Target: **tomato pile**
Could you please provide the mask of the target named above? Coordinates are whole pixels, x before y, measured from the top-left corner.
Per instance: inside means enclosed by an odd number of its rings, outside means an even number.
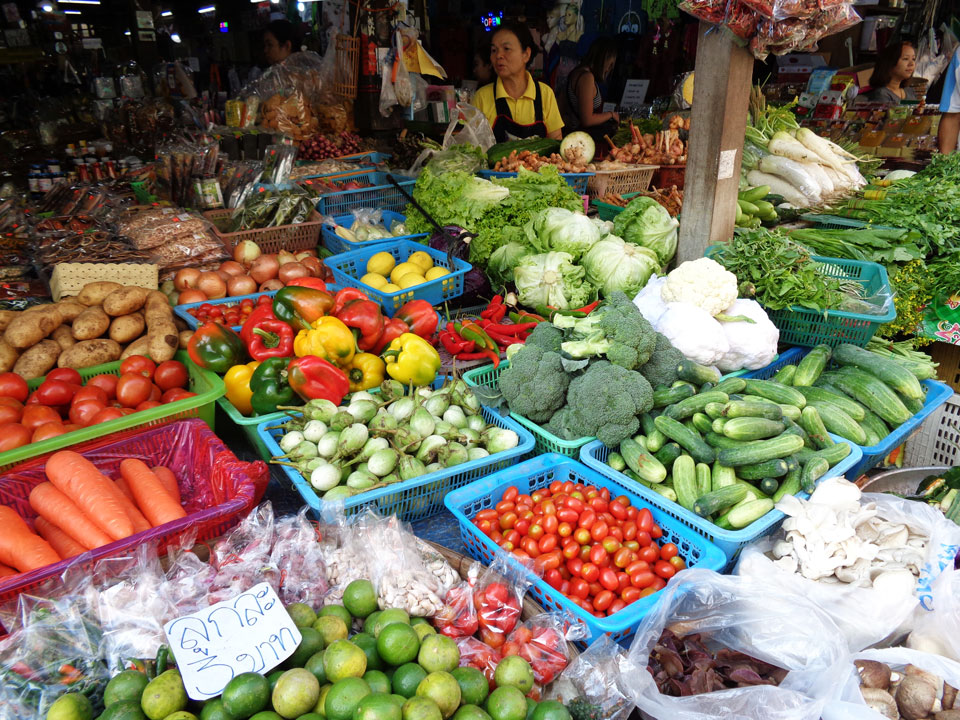
[[[85,427],[193,396],[186,388],[189,378],[187,369],[182,362],[172,360],[156,364],[146,356],[134,355],[124,360],[120,367],[120,375],[102,374],[90,378],[84,387],[80,374],[72,368],[57,368],[47,374],[43,382],[31,393],[25,380],[17,374],[10,372],[0,374],[0,452],[9,450]]]
[[[267,304],[272,303],[273,298],[265,294],[256,301],[251,298],[246,298],[239,303],[221,303],[215,304],[207,303],[188,309],[189,314],[193,316],[201,323],[212,321],[221,322],[229,326],[241,326],[258,304]]]
[[[521,558],[533,558],[535,566],[548,584],[562,593],[572,602],[597,617],[611,616],[631,603],[659,591],[674,574],[687,566],[674,543],[656,544],[663,536],[662,529],[654,522],[650,510],[633,508],[626,496],[611,498],[609,490],[559,480],[529,494],[521,494],[516,487],[509,487],[496,507],[479,511],[474,518],[474,524],[503,549]]]

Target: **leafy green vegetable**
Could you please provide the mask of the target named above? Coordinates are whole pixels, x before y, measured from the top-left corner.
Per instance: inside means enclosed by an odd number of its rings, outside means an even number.
[[[870,228],[837,230],[814,228],[799,229],[790,233],[790,238],[811,250],[815,254],[825,256],[875,262],[884,264],[922,259],[926,256],[917,243],[923,241],[919,232],[897,229]]]
[[[671,216],[667,210],[652,198],[644,196],[638,196],[630,201],[624,209],[614,218],[614,233],[627,241],[653,250],[660,264],[665,267],[677,251],[679,221]]]
[[[578,213],[562,208],[548,208],[537,212],[524,227],[527,243],[539,252],[557,251],[568,252],[576,261],[600,239],[600,227],[582,213]]]
[[[414,198],[441,225],[455,225],[469,229],[475,226],[484,212],[504,199],[510,192],[489,181],[465,172],[454,170],[438,173],[428,167],[423,170],[414,188]],[[406,210],[408,231],[412,233],[434,232],[433,226],[411,205]]]
[[[486,275],[493,284],[504,284],[513,282],[514,269],[523,257],[534,252],[525,243],[516,241],[509,241],[495,250],[489,258],[486,269]],[[510,230],[518,230],[515,228],[506,228],[505,237]]]
[[[548,253],[525,256],[514,269],[514,281],[517,287],[520,303],[528,307],[549,306],[562,310],[580,307],[588,302],[594,289],[584,278],[584,268],[573,264],[573,256],[563,252],[550,252]]]
[[[649,248],[627,242],[615,235],[609,235],[596,243],[584,256],[582,260],[589,281],[607,295],[619,290],[632,296],[644,287],[651,275],[659,272],[660,267],[656,253]]]

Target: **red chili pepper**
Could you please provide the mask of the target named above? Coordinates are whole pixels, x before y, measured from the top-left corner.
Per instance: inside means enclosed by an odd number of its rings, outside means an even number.
[[[491,357],[491,351],[486,350],[481,352],[468,352],[458,353],[455,357],[459,360],[469,361],[482,359]]]
[[[588,314],[594,310],[600,303],[599,299],[591,303],[580,308],[574,309],[574,312],[582,312]]]
[[[521,333],[533,330],[538,323],[533,322],[517,324],[497,324],[489,322],[482,322],[478,323],[487,331],[493,331],[505,335],[517,335]]]
[[[501,295],[495,295],[489,304],[480,314],[481,318],[490,320],[494,322],[499,322],[506,314],[506,307],[503,303],[503,299]]]
[[[452,355],[457,356],[464,352],[472,352],[475,347],[475,342],[467,340],[462,338],[453,331],[443,330],[439,335],[440,340],[446,350]]]

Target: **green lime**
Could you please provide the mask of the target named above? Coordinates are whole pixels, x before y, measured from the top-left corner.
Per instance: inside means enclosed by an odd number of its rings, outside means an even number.
[[[373,693],[391,694],[391,684],[385,673],[377,670],[369,670],[364,674],[363,678],[369,685]]]
[[[321,685],[326,682],[326,676],[324,668],[324,652],[322,651],[316,653],[309,658],[304,666],[304,668],[313,674]]]
[[[173,713],[186,708],[188,702],[188,698],[179,673],[175,668],[166,671],[150,681],[144,690],[141,699],[141,707],[145,715],[151,720],[160,720]]]
[[[167,716],[163,720],[198,720],[197,716],[190,712],[186,711],[178,711]]]
[[[216,698],[207,702],[202,709],[200,716],[200,720],[234,720],[232,716],[227,712],[221,698]]]
[[[419,639],[422,641],[426,636],[431,635],[437,634],[436,630],[431,626],[427,624],[417,623],[419,624],[411,624],[417,634]]]
[[[104,707],[108,707],[113,704],[125,700],[135,700],[139,702],[141,696],[149,681],[145,674],[136,670],[124,670],[109,681],[106,686],[103,696]]]
[[[352,677],[343,679],[334,684],[328,692],[324,705],[324,710],[327,720],[352,720],[353,714],[362,699],[372,693],[368,684],[361,678]]]
[[[412,697],[402,706],[402,716],[403,720],[443,720],[443,716],[440,709],[434,701],[425,697]]]
[[[469,666],[464,667],[459,667],[451,671],[451,673],[458,683],[461,689],[462,700],[465,704],[482,705],[489,693],[489,684],[487,679],[479,669]]]
[[[348,584],[344,591],[343,604],[353,617],[365,618],[377,610],[377,594],[372,583],[365,579],[357,579]]]
[[[379,614],[374,624],[374,636],[378,638],[383,628],[390,624],[401,623],[409,626],[410,620],[408,613],[405,610],[397,608],[388,608]]]
[[[315,706],[319,696],[320,685],[316,677],[310,672],[303,668],[295,668],[285,672],[279,679],[272,694],[273,709],[284,718],[293,718],[311,711]]]
[[[317,618],[312,627],[312,629],[321,635],[324,647],[338,640],[342,640],[347,638],[349,633],[349,623],[345,623],[342,618],[335,615],[325,615]]]
[[[230,715],[237,717],[248,717],[267,708],[271,698],[270,682],[266,677],[254,672],[249,672],[238,675],[228,682],[221,695],[224,708]]]
[[[458,683],[451,673],[443,671],[429,673],[421,682],[417,688],[416,696],[427,697],[433,700],[440,709],[444,718],[450,718],[459,706],[461,701],[461,691]]]
[[[317,703],[312,711],[322,717],[325,717],[325,703],[326,697],[332,685],[328,683],[323,685],[322,685]]]
[[[286,669],[297,667],[303,667],[311,656],[323,650],[326,645],[324,638],[320,631],[311,627],[299,627],[302,639],[292,656],[285,661],[284,665]]]
[[[494,682],[498,687],[507,686],[517,687],[524,695],[533,688],[534,676],[532,669],[528,661],[520,656],[512,655],[503,658],[498,664],[494,673]]]
[[[362,649],[348,640],[337,640],[324,651],[324,669],[328,682],[334,683],[348,677],[355,677],[360,678],[366,672],[367,666],[366,656]]]
[[[450,672],[458,667],[460,658],[458,646],[452,638],[439,634],[433,634],[423,638],[416,661],[429,672],[442,671]]]
[[[340,618],[349,629],[353,619],[349,611],[342,605],[331,604],[323,607],[318,613],[318,617],[327,617],[331,616]]]
[[[138,700],[123,700],[112,704],[99,716],[97,720],[147,720]],[[205,717],[201,716],[201,720],[234,720],[224,712],[221,716],[213,715]]]
[[[373,636],[375,624],[377,619],[381,613],[381,611],[377,610],[372,613],[365,618],[364,622],[362,631]]]
[[[411,626],[424,625],[430,626],[428,619],[423,617],[411,617],[410,622]]]
[[[377,639],[372,635],[362,631],[354,636],[349,640],[362,649],[367,657],[367,668],[370,669],[380,670],[384,668],[384,663],[377,650]]]
[[[408,698],[397,694],[389,694],[388,697],[400,707],[402,707],[406,702]]]
[[[539,703],[531,716],[532,720],[571,720],[571,714],[563,704],[555,700],[546,700]]]
[[[386,695],[382,694],[376,694],[365,697],[361,700],[353,715],[353,720],[402,720],[402,709]]]
[[[514,686],[496,687],[489,695],[485,704],[485,710],[491,716],[492,720],[525,720],[527,713],[527,703],[523,693]]]
[[[277,713],[273,711],[266,710],[268,711],[262,711],[250,717],[249,720],[285,720]]]
[[[279,669],[270,673],[267,677],[270,686],[271,694],[276,687],[276,683],[285,671]]]
[[[536,701],[529,697],[526,697],[527,711],[526,720],[531,720],[532,716],[538,705]]]
[[[299,716],[296,720],[324,720],[323,716],[318,713],[312,712]]]
[[[382,628],[377,638],[377,650],[381,658],[390,665],[397,666],[413,661],[417,658],[420,647],[419,637],[410,625],[396,622]]]
[[[453,717],[453,720],[492,720],[489,715],[481,708],[473,704],[465,704],[460,707]]]
[[[416,663],[407,663],[397,668],[394,673],[392,680],[392,688],[394,693],[407,698],[413,697],[416,693],[417,688],[420,683],[427,675],[426,671]]]
[[[299,628],[311,626],[316,619],[317,615],[315,611],[310,606],[303,603],[294,603],[286,607],[287,611],[294,623]]]

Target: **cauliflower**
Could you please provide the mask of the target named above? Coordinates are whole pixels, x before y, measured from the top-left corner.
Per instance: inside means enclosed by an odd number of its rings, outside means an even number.
[[[742,369],[757,369],[765,366],[772,362],[777,353],[777,346],[779,338],[779,330],[769,319],[762,307],[755,300],[739,299],[723,311],[726,316],[745,316],[752,319],[754,323],[742,321],[732,322],[719,322],[721,328],[729,344],[729,350],[715,363],[722,373],[730,372]]]
[[[731,305],[738,297],[738,281],[735,275],[711,258],[701,258],[694,261],[685,262],[669,273],[661,290],[662,299],[667,302],[681,302],[694,305],[715,316]]]
[[[661,298],[662,288],[666,281],[666,276],[651,276],[646,285],[634,298],[633,302],[647,320],[655,327],[660,317],[666,309],[666,302]]]
[[[715,320],[708,312],[690,303],[670,302],[656,324],[655,329],[662,334],[688,359],[706,366],[713,366],[729,351],[730,347],[719,321]]]

